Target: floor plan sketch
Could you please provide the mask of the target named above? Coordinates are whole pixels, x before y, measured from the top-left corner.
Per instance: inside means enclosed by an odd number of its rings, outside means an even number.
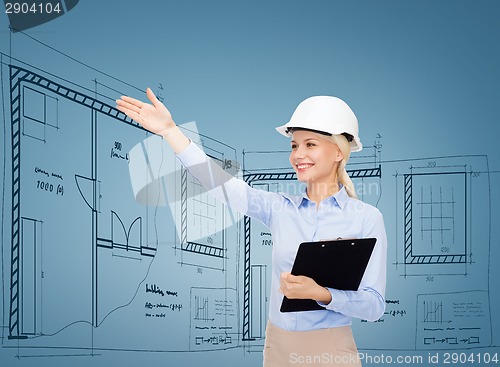
[[[161,161],[158,166],[151,165],[152,156],[148,156],[149,172],[131,172],[133,146],[140,145],[144,152],[161,145],[161,139],[148,133],[98,97],[58,79],[18,63],[1,66],[8,71],[10,96],[11,186],[10,239],[2,244],[10,244],[9,257],[3,259],[4,273],[8,271],[10,276],[1,280],[7,283],[8,329],[4,345],[21,345],[20,355],[29,355],[31,348],[45,347],[49,350],[63,346],[74,349],[127,348],[138,350],[155,347],[145,340],[109,338],[109,332],[122,317],[131,318],[130,324],[149,331],[161,324],[164,337],[157,350],[207,350],[235,348],[240,340],[237,300],[237,279],[227,273],[236,274],[237,255],[236,222],[240,220],[209,196],[176,161],[172,153],[160,152]],[[235,150],[206,138],[204,147],[215,160],[225,167],[236,167]],[[131,188],[131,176],[142,175],[144,183],[155,168],[161,169],[162,163],[170,171],[161,179],[152,180],[144,192],[146,203],[139,201]],[[200,136],[195,132],[189,136],[201,145]],[[173,339],[171,329],[180,329]],[[228,252],[226,241],[232,246]],[[130,312],[134,317],[122,316]]]
[[[388,188],[395,197],[395,230],[396,248],[387,257],[392,262],[393,282],[403,289],[410,286],[419,293],[415,299],[398,299],[399,308],[404,303],[405,313],[401,314],[399,322],[402,328],[416,329],[416,333],[404,343],[399,343],[409,348],[412,341],[416,350],[437,349],[479,348],[491,345],[491,333],[489,296],[490,268],[490,222],[491,204],[487,156],[461,156],[455,157],[433,157],[384,163],[384,171],[391,175],[393,180],[384,181],[386,193]],[[468,305],[477,304],[480,312],[473,322],[482,338],[482,342],[466,343],[447,343],[451,340],[463,340],[467,336],[458,330],[470,330],[473,310],[463,315],[457,312],[461,303]],[[407,316],[415,314],[416,320]]]
[[[488,253],[484,250],[484,256],[475,252],[479,247],[475,244],[482,243],[489,249],[489,221],[483,219],[488,217],[490,210],[489,191],[489,176],[487,172],[487,157],[460,157],[459,159],[449,158],[428,159],[427,166],[409,164],[407,173],[398,173],[396,178],[400,197],[398,201],[401,206],[403,229],[399,232],[404,235],[404,251],[398,252],[402,258],[397,261],[403,264],[407,274],[418,274],[425,270],[430,275],[442,272],[467,274],[472,264],[482,261],[484,266],[488,261]],[[440,264],[450,264],[445,267],[435,266]]]
[[[26,338],[31,335],[52,334],[72,322],[83,320],[96,327],[108,312],[106,293],[100,293],[98,277],[101,273],[99,267],[110,254],[115,263],[125,255],[137,259],[138,272],[142,273],[156,251],[157,243],[147,243],[144,226],[148,219],[148,208],[137,206],[133,214],[120,198],[112,195],[121,183],[128,183],[127,170],[111,170],[109,166],[120,166],[126,169],[126,157],[112,152],[125,143],[128,134],[112,133],[101,127],[112,123],[136,130],[137,126],[121,117],[107,105],[26,69],[10,65],[12,140],[12,229],[9,338]],[[68,319],[62,318],[58,298],[62,288],[67,299],[64,306],[72,312],[64,312]],[[27,272],[36,275],[28,290],[24,281]],[[73,274],[75,287],[62,287],[69,274]],[[49,261],[61,255],[65,260],[58,263]],[[70,156],[69,165],[62,162],[61,156]],[[46,319],[58,320],[59,324],[47,325]],[[25,294],[33,294],[42,304],[35,302]],[[76,134],[73,139],[64,132],[69,130]],[[29,325],[23,315],[32,314]],[[40,329],[33,324],[34,320],[39,320]],[[39,225],[28,225],[27,218],[32,222]],[[60,314],[57,318],[51,317],[52,313]],[[98,157],[98,151],[107,153]],[[41,240],[36,240],[39,231]],[[89,272],[90,277],[81,276]]]

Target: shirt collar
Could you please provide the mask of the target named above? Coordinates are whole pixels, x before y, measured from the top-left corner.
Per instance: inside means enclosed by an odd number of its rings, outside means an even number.
[[[340,184],[341,187],[339,191],[331,197],[329,198],[335,200],[338,206],[343,210],[347,204],[347,203],[350,199],[350,198],[348,194],[344,185]]]
[[[340,185],[340,190],[333,195],[325,199],[326,200],[336,204],[339,208],[343,210],[350,198],[346,191],[346,188],[342,184],[338,184]],[[291,195],[286,193],[282,193],[282,195],[293,203],[297,208],[305,201],[312,201],[308,197],[305,189],[301,195]]]

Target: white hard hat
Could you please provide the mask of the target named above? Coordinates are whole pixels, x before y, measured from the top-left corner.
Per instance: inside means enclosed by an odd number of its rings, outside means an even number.
[[[328,96],[314,96],[308,98],[300,103],[295,110],[290,120],[287,124],[276,128],[277,131],[288,137],[292,137],[293,128],[310,130],[335,135],[346,134],[350,143],[351,152],[361,151],[362,147],[358,134],[358,122],[356,117],[350,107],[342,100],[336,97]]]

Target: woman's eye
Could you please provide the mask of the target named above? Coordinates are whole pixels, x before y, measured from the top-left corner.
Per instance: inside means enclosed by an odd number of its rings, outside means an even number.
[[[307,145],[308,147],[315,146],[315,144],[313,143],[308,143]]]
[[[296,149],[297,146],[295,145],[291,145],[291,149],[293,150]]]

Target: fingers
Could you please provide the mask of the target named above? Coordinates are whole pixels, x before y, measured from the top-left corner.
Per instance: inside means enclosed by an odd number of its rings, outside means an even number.
[[[122,96],[115,101],[118,109],[125,114],[131,118],[137,121],[141,118],[141,109],[143,113],[147,110],[155,109],[159,110],[160,107],[165,107],[163,105],[157,98],[150,88],[148,87],[146,91],[146,94],[149,100],[152,102],[153,106],[149,104],[128,96]]]
[[[285,295],[287,290],[287,286],[286,277],[287,273],[284,273],[284,272],[280,274],[280,290],[279,288],[280,293]]]
[[[146,91],[146,94],[148,98],[156,108],[160,107],[162,104],[157,98],[151,89],[148,87]]]
[[[121,96],[120,99],[116,100],[116,103],[119,105],[124,106],[137,112],[138,112],[138,109],[144,108],[147,104],[137,99],[127,96]],[[157,98],[151,89],[148,87],[146,91],[146,94],[148,98],[152,103],[155,107],[158,107],[162,105],[162,104]]]
[[[312,295],[318,287],[312,278],[305,276],[296,276],[289,273],[281,273],[280,280],[280,293],[291,299],[313,299]]]
[[[294,283],[290,277],[293,277],[290,273],[284,272],[282,274],[281,272],[280,288],[280,292],[285,295],[289,295],[290,291],[294,288]]]
[[[136,99],[126,96],[121,96],[121,98],[116,101],[116,108],[130,118],[143,126],[144,121],[140,114],[141,110],[141,107],[146,107],[146,104]]]
[[[295,298],[300,298],[299,293],[300,295],[300,287],[301,285],[292,281],[290,281],[289,277],[295,277],[289,273],[282,273],[281,275],[280,288],[280,293],[287,297],[292,299]]]
[[[119,100],[115,101],[118,103],[118,101],[123,101],[138,108],[142,108],[145,104],[145,103],[141,101],[131,97],[127,96],[121,96]]]
[[[137,105],[139,104],[129,102],[128,100],[131,99],[139,103],[144,104],[142,102],[126,96],[122,96],[121,99],[116,100],[117,108],[121,106],[121,111],[125,110],[129,110],[134,112],[139,113],[142,106]]]
[[[282,272],[281,275],[282,280],[289,283],[301,283],[302,277],[293,275],[289,272]]]
[[[116,108],[130,118],[140,124],[143,125],[143,121],[139,114],[136,112],[132,110],[122,106],[119,104],[117,104]]]

